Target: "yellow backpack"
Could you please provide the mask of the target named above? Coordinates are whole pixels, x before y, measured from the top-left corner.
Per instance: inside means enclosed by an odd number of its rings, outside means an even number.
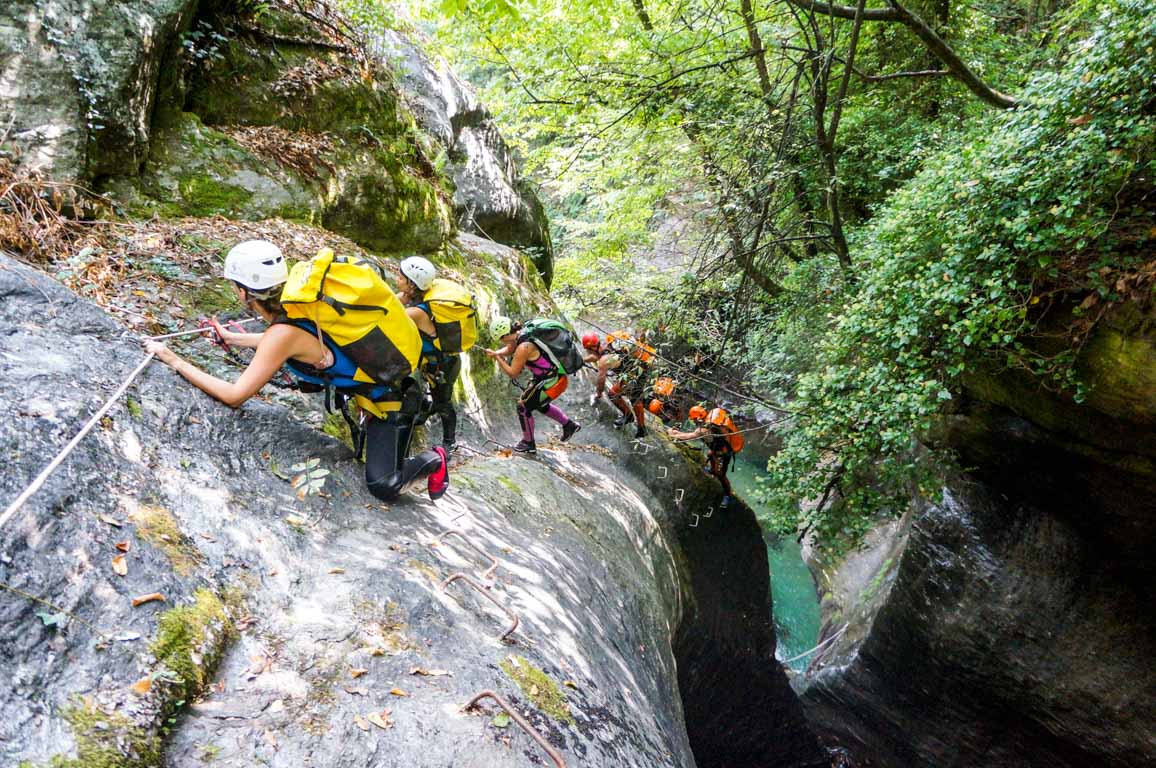
[[[431,283],[422,300],[429,305],[437,335],[433,344],[445,354],[457,354],[469,350],[476,342],[478,335],[474,297],[461,285],[448,279],[436,278]]]
[[[400,389],[400,381],[413,373],[420,359],[421,340],[416,326],[406,313],[405,308],[374,265],[361,257],[337,256],[330,248],[323,248],[312,260],[295,264],[282,291],[281,302],[289,319],[310,321],[333,344],[328,344],[340,361],[342,354],[352,362],[351,371],[343,371],[330,383],[338,389],[354,392],[359,404],[377,415],[397,409],[398,403],[392,402],[382,404],[367,396],[375,384]]]

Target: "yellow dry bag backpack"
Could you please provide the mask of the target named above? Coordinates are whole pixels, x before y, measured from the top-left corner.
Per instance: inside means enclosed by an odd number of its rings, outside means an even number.
[[[404,379],[412,374],[419,362],[421,341],[417,327],[407,315],[405,309],[376,266],[361,257],[337,256],[330,248],[323,248],[312,260],[294,265],[282,292],[281,301],[290,323],[314,332],[334,354],[336,362],[330,369],[319,370],[299,364],[291,367],[297,376],[355,396],[359,405],[377,416],[399,408]],[[310,375],[302,375],[305,367]]]
[[[448,279],[436,278],[430,284],[424,295],[423,302],[428,305],[436,331],[435,346],[445,354],[456,354],[467,351],[475,344],[478,336],[474,298],[462,285]]]

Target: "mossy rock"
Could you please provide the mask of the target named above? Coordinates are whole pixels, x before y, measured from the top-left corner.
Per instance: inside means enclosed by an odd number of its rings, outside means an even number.
[[[157,633],[150,647],[160,667],[173,673],[178,681],[177,696],[186,701],[204,692],[228,639],[236,632],[230,615],[231,605],[239,600],[228,595],[223,599],[209,589],[203,588],[194,592],[194,601],[191,605],[181,606],[169,610],[159,616]]]
[[[524,657],[511,655],[500,663],[500,669],[516,683],[526,697],[543,713],[560,722],[572,723],[574,719],[563,691],[546,673],[532,665]]]
[[[161,551],[168,559],[174,570],[178,575],[186,576],[192,573],[203,559],[199,551],[182,532],[176,519],[168,510],[153,506],[142,506],[133,513],[137,537]]]
[[[162,764],[162,742],[158,735],[138,725],[122,714],[105,712],[89,699],[77,699],[60,714],[71,728],[76,746],[76,757],[54,756],[45,766],[23,761],[18,768],[159,768]]]

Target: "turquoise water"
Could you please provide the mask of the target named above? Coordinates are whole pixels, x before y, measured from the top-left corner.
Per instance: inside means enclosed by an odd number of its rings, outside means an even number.
[[[758,502],[757,479],[766,472],[759,464],[740,460],[729,478],[736,492],[755,512],[763,527],[771,576],[774,620],[777,638],[777,655],[780,660],[792,658],[814,647],[820,628],[820,612],[819,601],[812,576],[802,558],[800,546],[793,536],[776,537],[765,523],[766,509]],[[795,669],[803,672],[810,658],[803,658],[789,665]]]

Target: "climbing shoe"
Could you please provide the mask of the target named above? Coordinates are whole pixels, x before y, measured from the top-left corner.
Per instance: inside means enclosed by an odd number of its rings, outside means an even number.
[[[447,491],[449,487],[449,468],[447,452],[443,446],[438,446],[431,449],[440,456],[442,465],[427,477],[427,491],[430,499],[435,501],[441,498]]]
[[[590,398],[589,403],[591,406],[595,406],[602,397],[597,393],[593,393]]]
[[[731,496],[724,496],[722,500],[720,505],[720,509],[725,509],[729,508],[731,500]]]
[[[444,450],[447,455],[450,455],[458,451],[458,444],[453,440],[448,441],[443,441],[440,447]]]
[[[647,433],[646,429],[642,426],[637,426],[635,433],[635,438],[638,439],[645,437]]]
[[[562,434],[561,441],[564,442],[568,441],[571,437],[581,429],[581,425],[572,419],[562,426]]]
[[[522,440],[512,448],[515,452],[527,454],[536,454],[536,444],[533,442]]]
[[[633,414],[627,415],[621,415],[613,422],[613,426],[617,429],[619,429],[629,422],[633,420]]]

